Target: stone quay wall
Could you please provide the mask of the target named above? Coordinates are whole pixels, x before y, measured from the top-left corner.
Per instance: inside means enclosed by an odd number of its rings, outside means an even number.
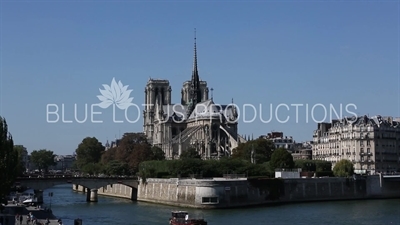
[[[240,188],[247,185],[247,179],[226,179],[222,178],[206,179],[179,179],[175,178],[173,179],[147,179],[144,183],[143,181],[139,184],[137,201],[141,201],[166,204],[185,207],[206,208],[219,208],[224,207],[224,198],[223,194],[227,188],[236,188],[236,195],[239,196],[245,191]],[[251,205],[253,200],[249,199],[245,205]]]
[[[139,185],[137,190],[121,184],[115,184],[106,188],[100,188],[97,194],[118,197],[147,202],[158,203],[184,207],[205,208],[228,208],[244,206],[268,204],[300,202],[340,200],[385,198],[400,198],[400,181],[384,181],[378,176],[369,176],[361,179],[345,178],[306,178],[284,179],[243,178],[231,179],[220,178],[206,179],[180,179],[176,178],[166,179],[150,179],[142,180]],[[78,192],[83,190],[78,187]]]

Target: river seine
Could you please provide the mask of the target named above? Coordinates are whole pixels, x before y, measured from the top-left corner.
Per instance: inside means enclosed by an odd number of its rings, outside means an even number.
[[[131,201],[123,199],[99,196],[97,203],[87,203],[85,200],[85,194],[72,191],[71,185],[63,185],[49,189],[44,192],[44,197],[45,205],[49,206],[51,200],[51,207],[55,215],[63,220],[65,225],[72,225],[74,220],[78,218],[82,219],[84,225],[167,225],[171,210],[186,210],[194,217],[202,217],[207,220],[209,225],[247,225],[254,224],[258,225],[271,224],[285,224],[292,225],[305,224],[309,225],[313,224],[368,225],[400,224],[400,199],[380,200],[344,201],[293,204],[277,206],[271,206],[249,207],[238,209],[205,210],[189,209]],[[53,197],[49,198],[49,192],[53,192]]]

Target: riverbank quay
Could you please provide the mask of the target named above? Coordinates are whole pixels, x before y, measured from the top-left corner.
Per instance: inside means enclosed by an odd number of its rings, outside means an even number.
[[[46,219],[48,218],[50,222],[50,224],[48,225],[58,225],[58,218],[53,214],[51,210],[47,210],[36,207],[30,206],[26,206],[14,204],[8,204],[0,215],[3,219],[3,225],[15,225],[20,223],[16,223],[16,219],[15,217],[18,213],[18,215],[22,215],[23,219],[22,224],[28,224],[27,222],[27,218],[30,213],[42,224],[45,224]]]
[[[184,179],[172,178],[168,179],[154,178],[141,179],[137,189],[121,184],[115,184],[106,186],[94,191],[78,185],[73,185],[73,190],[81,192],[89,192],[101,195],[124,198],[133,200],[178,206],[206,209],[225,208],[273,204],[278,204],[302,202],[325,201],[348,200],[378,199],[383,198],[400,198],[400,179],[383,179],[382,176],[374,175],[360,178],[338,178],[334,177],[320,178],[291,178],[287,179],[253,178],[221,178],[199,179]]]

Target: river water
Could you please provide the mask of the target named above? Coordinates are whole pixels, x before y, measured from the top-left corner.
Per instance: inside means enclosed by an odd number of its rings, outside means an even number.
[[[294,225],[305,224],[309,225],[313,224],[368,225],[400,224],[400,199],[380,200],[344,201],[293,204],[277,206],[248,207],[239,209],[203,210],[181,208],[162,205],[138,202],[116,198],[99,196],[97,203],[90,203],[86,202],[85,194],[72,191],[72,185],[62,185],[44,191],[44,200],[46,206],[50,206],[50,200],[53,212],[56,216],[62,219],[65,225],[73,225],[73,220],[77,218],[82,219],[84,225],[167,225],[172,210],[187,210],[192,217],[202,217],[207,220],[209,225],[258,225],[271,224]],[[53,197],[49,198],[49,192],[53,192]]]

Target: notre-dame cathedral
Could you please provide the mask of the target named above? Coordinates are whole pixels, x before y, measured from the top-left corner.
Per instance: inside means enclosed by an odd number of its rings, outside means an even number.
[[[144,112],[144,132],[151,144],[160,147],[164,152],[167,159],[178,159],[181,153],[189,148],[195,148],[204,159],[217,158],[224,156],[230,156],[233,149],[237,147],[240,142],[246,142],[246,140],[238,134],[238,115],[237,108],[232,104],[224,105],[214,104],[212,96],[209,100],[209,91],[206,81],[201,81],[199,77],[197,65],[197,56],[196,39],[195,37],[194,48],[194,60],[191,80],[184,82],[181,92],[181,104],[171,104],[171,94],[172,90],[168,80],[156,79],[149,79],[145,88],[145,102],[146,104]]]

